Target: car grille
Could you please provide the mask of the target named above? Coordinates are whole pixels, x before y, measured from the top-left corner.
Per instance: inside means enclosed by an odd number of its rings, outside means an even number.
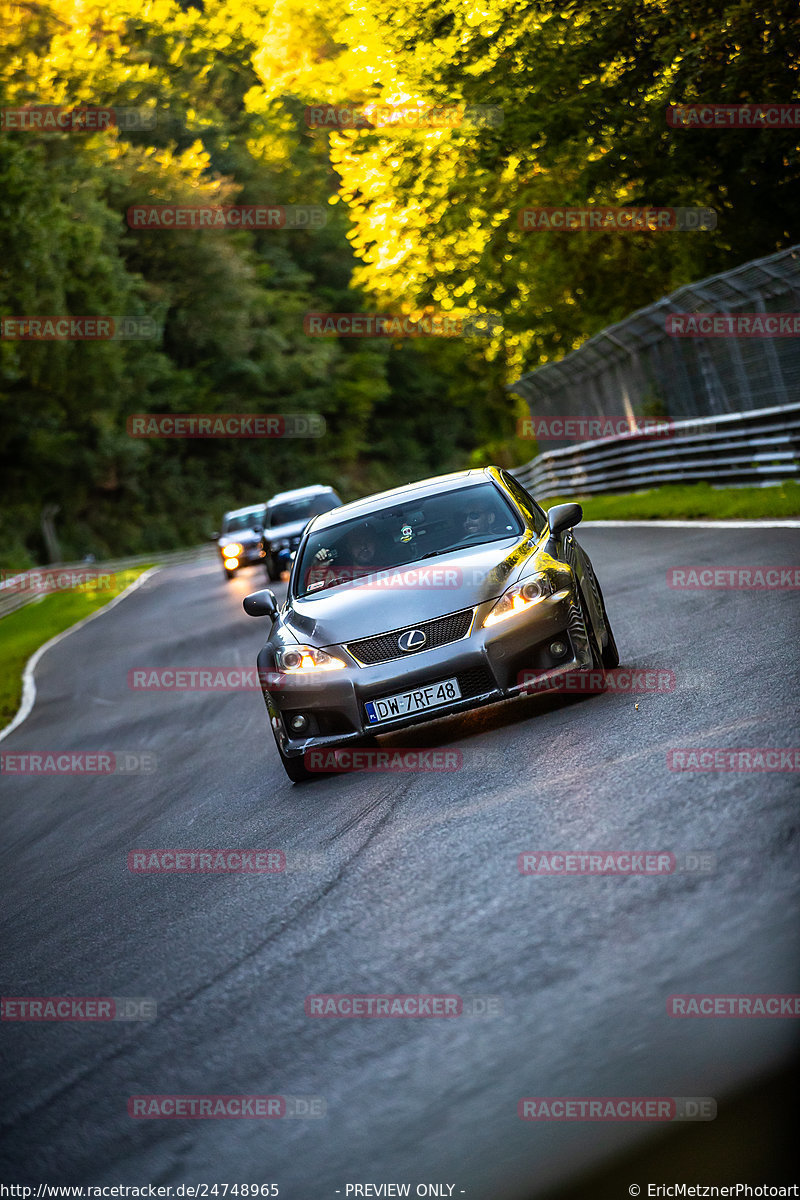
[[[364,665],[373,665],[401,658],[411,658],[414,654],[454,642],[465,637],[469,630],[474,611],[470,608],[453,614],[401,628],[388,633],[346,644],[347,649],[357,661]],[[398,639],[403,633],[415,629],[422,630],[426,636],[426,642],[417,650],[405,652],[398,647]]]

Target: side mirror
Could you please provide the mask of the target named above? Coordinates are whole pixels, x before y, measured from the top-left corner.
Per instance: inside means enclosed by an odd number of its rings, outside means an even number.
[[[213,541],[217,541],[221,536],[219,532],[213,532],[209,534],[209,539]]]
[[[581,522],[583,517],[583,511],[581,505],[574,503],[568,503],[555,506],[548,511],[547,516],[551,536],[554,537],[565,530],[573,527]]]
[[[269,589],[262,589],[245,597],[243,601],[243,608],[248,615],[255,617],[268,616],[274,621],[278,613],[278,607],[277,600],[273,591]]]
[[[257,524],[252,527],[254,533],[259,534],[263,533],[263,525]]]

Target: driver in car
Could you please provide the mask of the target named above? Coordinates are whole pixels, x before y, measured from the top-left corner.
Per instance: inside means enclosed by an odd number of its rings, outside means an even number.
[[[308,582],[308,590],[313,591],[361,577],[379,569],[379,540],[375,529],[368,521],[349,532],[338,547],[322,547],[314,557],[314,563]]]
[[[378,539],[373,527],[368,522],[358,526],[351,532],[347,541],[347,547],[350,553],[354,570],[360,575],[377,567],[378,547]]]
[[[494,525],[496,514],[492,508],[481,499],[467,503],[467,507],[462,519],[462,531],[465,537],[472,538],[491,533]]]

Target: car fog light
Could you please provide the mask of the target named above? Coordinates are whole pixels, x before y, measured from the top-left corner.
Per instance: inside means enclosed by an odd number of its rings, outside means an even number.
[[[557,658],[563,657],[566,652],[567,648],[564,642],[558,641],[554,641],[549,648],[552,655]]]
[[[231,570],[237,569],[239,564],[237,558],[228,558],[224,560],[224,565],[226,569]]]
[[[298,733],[303,731],[308,725],[308,720],[306,716],[302,714],[297,714],[289,722],[291,730]]]

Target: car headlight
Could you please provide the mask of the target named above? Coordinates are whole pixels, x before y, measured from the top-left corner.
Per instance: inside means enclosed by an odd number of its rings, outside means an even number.
[[[302,673],[308,671],[334,670],[343,668],[347,665],[341,660],[320,649],[306,645],[300,645],[276,651],[276,664],[279,670],[289,673]]]
[[[553,594],[553,585],[550,576],[543,571],[527,577],[510,588],[499,598],[483,622],[483,626],[487,627],[516,615],[527,610]]]
[[[225,558],[236,558],[243,552],[243,545],[233,542],[223,546],[222,553]]]

